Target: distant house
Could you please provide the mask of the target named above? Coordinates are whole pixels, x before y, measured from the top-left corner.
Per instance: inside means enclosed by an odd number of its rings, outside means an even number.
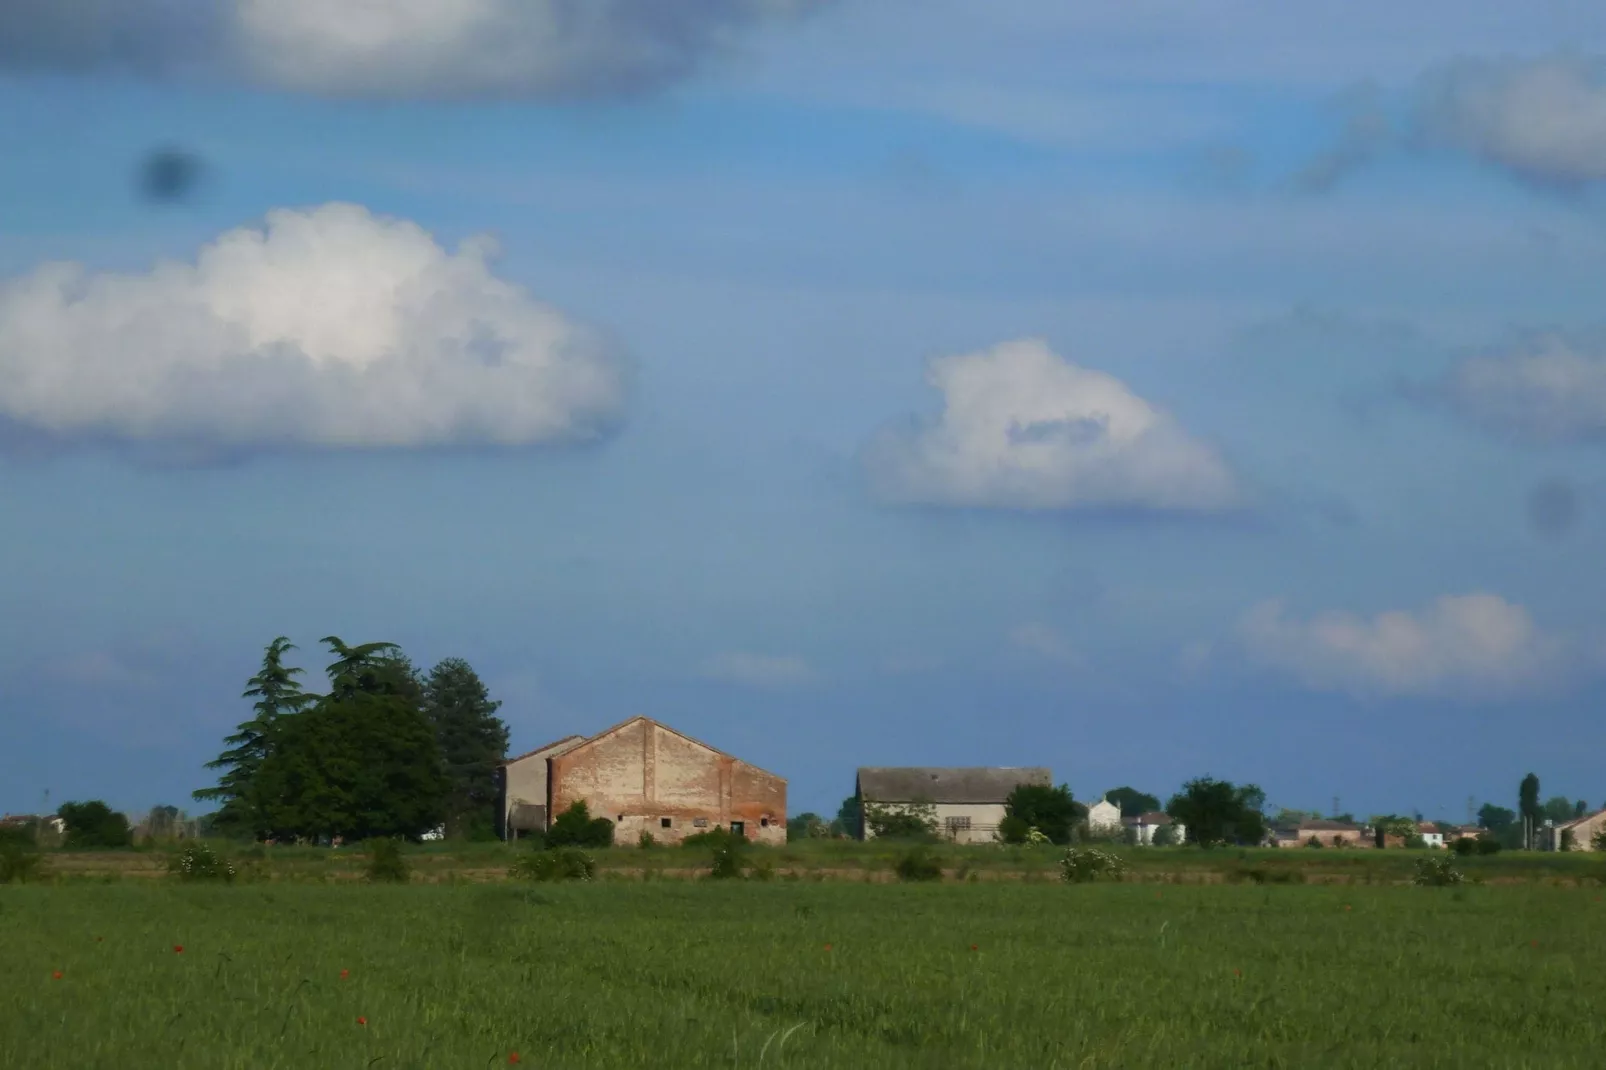
[[[1599,811],[1559,823],[1553,827],[1545,830],[1546,836],[1545,848],[1551,850],[1595,851],[1595,837],[1606,830],[1606,810]]]
[[[1321,819],[1305,819],[1292,826],[1284,826],[1276,831],[1274,843],[1279,847],[1293,847],[1308,846],[1312,840],[1324,847],[1374,847],[1373,837],[1368,837],[1360,826],[1352,823]]]
[[[783,844],[786,838],[786,780],[646,717],[636,717],[589,737],[569,736],[502,763],[499,777],[504,838],[515,838],[520,832],[545,831],[554,819],[577,801],[584,801],[592,817],[607,817],[615,821],[615,843],[633,846],[644,831],[660,842],[676,843],[689,835],[722,827],[756,842]]]
[[[1446,841],[1451,842],[1460,839],[1476,839],[1487,830],[1475,825],[1461,825],[1453,828],[1450,834],[1446,835]]]
[[[1423,840],[1426,846],[1430,848],[1443,848],[1445,844],[1445,836],[1434,822],[1418,822],[1417,827],[1417,833]]]
[[[1102,797],[1100,802],[1093,804],[1088,810],[1086,819],[1089,831],[1094,835],[1101,835],[1119,833],[1122,828],[1122,817],[1120,808]]]
[[[984,767],[958,768],[908,767],[868,767],[857,770],[857,791],[862,813],[871,805],[896,809],[915,804],[930,804],[934,810],[939,834],[959,843],[991,843],[1005,814],[1005,801],[1014,788],[1024,785],[1051,786],[1050,769],[1038,767]],[[861,820],[860,838],[873,838],[873,831]]]
[[[1133,833],[1133,843],[1145,846],[1154,844],[1156,835],[1163,829],[1171,829],[1174,834],[1172,842],[1179,844],[1184,841],[1186,834],[1186,826],[1176,822],[1167,814],[1161,811],[1153,811],[1123,819],[1122,825]]]
[[[44,830],[60,835],[65,833],[65,822],[61,817],[54,815],[20,815],[5,814],[0,820],[0,828],[7,828],[31,830],[36,829]]]

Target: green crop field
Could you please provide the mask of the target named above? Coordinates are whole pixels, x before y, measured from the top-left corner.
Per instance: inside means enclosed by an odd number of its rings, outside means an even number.
[[[990,883],[899,884],[618,880],[584,884],[183,886],[163,881],[0,888],[0,1066],[11,1067],[581,1067],[1023,1067],[1598,1067],[1606,1064],[1606,907],[1595,888],[1318,886]]]

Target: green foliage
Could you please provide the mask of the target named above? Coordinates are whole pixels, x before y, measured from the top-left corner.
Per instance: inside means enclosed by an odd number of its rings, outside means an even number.
[[[613,846],[616,829],[613,821],[605,817],[591,818],[587,804],[582,800],[577,800],[554,820],[547,831],[545,841],[548,847],[604,848]]]
[[[684,838],[681,842],[683,848],[718,850],[724,848],[746,849],[747,842],[744,836],[740,836],[721,826],[703,832],[693,834]]]
[[[1087,883],[1103,878],[1119,879],[1127,870],[1127,864],[1118,855],[1095,848],[1072,848],[1067,850],[1060,863],[1061,879],[1067,883]]]
[[[1520,781],[1518,814],[1537,825],[1543,818],[1543,808],[1539,802],[1540,782],[1536,774],[1530,772]]]
[[[66,848],[73,849],[123,848],[132,845],[132,832],[126,816],[111,810],[105,802],[98,800],[84,802],[69,802],[62,805],[57,814],[66,825]]]
[[[742,876],[744,854],[743,849],[731,843],[716,848],[713,852],[712,861],[708,876],[712,879],[735,879]]]
[[[531,852],[513,863],[509,870],[509,876],[516,879],[544,882],[567,881],[591,881],[595,878],[596,865],[595,860],[577,848],[567,847]]]
[[[828,838],[831,834],[831,827],[823,818],[811,812],[804,812],[788,819],[786,829],[788,842],[810,839]]]
[[[1160,825],[1155,828],[1151,841],[1151,846],[1174,846],[1179,844],[1179,838],[1175,825]]]
[[[1125,785],[1105,793],[1105,799],[1121,808],[1122,817],[1135,817],[1145,813],[1159,811],[1162,803],[1158,797]]]
[[[1542,820],[1551,820],[1558,824],[1571,820],[1576,816],[1574,802],[1563,796],[1556,796],[1547,800],[1542,806],[1540,816]]]
[[[1481,835],[1474,840],[1477,855],[1487,856],[1499,853],[1502,849],[1502,843],[1494,836]]]
[[[650,831],[644,829],[639,833],[637,845],[639,849],[651,849],[657,847],[657,841]]]
[[[1082,816],[1067,785],[1054,786],[1022,784],[1011,791],[1005,802],[1006,815],[1024,820],[1029,826],[1038,830],[1056,845],[1069,845],[1074,827]]]
[[[367,841],[368,855],[365,874],[368,881],[378,883],[404,883],[409,880],[410,872],[399,841],[393,838],[382,838]]]
[[[919,841],[929,841],[935,838],[937,831],[937,824],[934,804],[920,799],[909,803],[887,804],[867,801],[864,805],[864,820],[867,830],[877,838],[884,839]]]
[[[192,882],[232,882],[237,874],[234,866],[205,843],[195,843],[187,846],[168,859],[168,873],[183,881]]]
[[[1264,792],[1253,784],[1240,786],[1207,776],[1185,782],[1181,792],[1173,796],[1167,805],[1166,813],[1185,827],[1188,842],[1210,847],[1226,843],[1257,845],[1265,838],[1266,828],[1263,814]]]
[[[1465,881],[1464,875],[1454,867],[1454,858],[1450,856],[1436,855],[1418,859],[1412,883],[1418,886],[1440,887],[1460,884]]]
[[[930,847],[922,844],[915,846],[899,857],[894,867],[899,880],[907,882],[920,882],[941,881],[943,874],[940,861],[933,853]]]
[[[1570,851],[1577,850],[1576,836],[1573,828],[1562,829],[1560,840],[1559,849],[1563,851]]]
[[[502,703],[491,699],[487,688],[469,664],[461,658],[446,658],[434,666],[423,685],[423,708],[436,734],[448,782],[444,821],[448,837],[469,838],[472,829],[493,827],[498,796],[496,769],[506,756],[509,736],[507,725],[495,715]]]
[[[0,826],[0,847],[16,846],[32,850],[38,846],[37,835],[37,823],[31,821],[26,824],[14,824]]]
[[[1606,828],[1602,828],[1594,833],[1591,838],[1591,845],[1592,849],[1598,852],[1606,852]]]
[[[207,763],[207,768],[222,770],[217,786],[194,791],[194,799],[221,804],[213,819],[215,830],[224,834],[268,838],[274,834],[271,800],[263,794],[259,773],[276,746],[276,730],[281,718],[297,713],[316,701],[316,697],[303,692],[296,678],[303,670],[284,665],[284,657],[295,648],[286,637],[275,638],[266,649],[259,672],[251,678],[242,697],[253,698],[253,718],[238,725],[235,733],[225,738],[226,750],[214,761]]]
[[[1025,818],[1007,814],[1000,822],[996,832],[996,836],[1000,842],[1011,845],[1024,845],[1028,840],[1032,831],[1032,827]]]
[[[856,839],[863,838],[864,832],[862,817],[862,807],[860,797],[856,794],[843,799],[832,825],[834,834]]]
[[[0,843],[0,884],[19,883],[26,883],[35,876],[43,858],[33,842],[23,842],[12,839]]]
[[[1482,828],[1494,832],[1498,832],[1511,826],[1516,822],[1518,815],[1512,810],[1489,803],[1485,803],[1479,810],[1477,816],[1477,824]]]
[[[1302,845],[1306,848],[1315,849],[1323,849],[1325,845],[1317,836],[1313,835]]]

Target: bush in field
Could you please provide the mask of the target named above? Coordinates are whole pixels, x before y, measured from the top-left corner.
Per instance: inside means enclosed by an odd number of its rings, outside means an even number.
[[[1470,856],[1477,852],[1478,844],[1474,838],[1462,836],[1450,842],[1450,849],[1455,855],[1463,857]]]
[[[232,882],[236,876],[235,867],[206,844],[199,843],[188,846],[168,860],[169,873],[181,880],[195,882]]]
[[[554,820],[546,835],[546,843],[549,847],[606,848],[614,845],[615,823],[605,817],[592,818],[584,800],[577,800]]]
[[[1307,848],[1320,849],[1325,845],[1313,834],[1303,846]]]
[[[0,843],[0,884],[25,883],[34,877],[41,862],[41,856],[34,844],[10,841]]]
[[[726,847],[733,847],[739,850],[748,846],[745,837],[737,835],[724,827],[717,827],[708,831],[694,834],[683,839],[680,844],[685,848],[702,849],[718,849]]]
[[[1105,877],[1119,878],[1126,870],[1126,864],[1119,856],[1094,848],[1072,848],[1066,852],[1061,861],[1061,879],[1068,883],[1086,883]]]
[[[1175,825],[1159,825],[1153,834],[1151,845],[1156,846],[1176,846],[1179,841]]]
[[[559,848],[548,850],[536,851],[516,861],[508,870],[511,878],[547,882],[571,880],[590,881],[594,880],[596,865],[593,859],[580,850],[572,848]]]
[[[409,878],[409,869],[406,861],[401,852],[399,841],[390,837],[371,841],[369,848],[366,876],[370,882],[381,883],[405,883]]]
[[[1421,858],[1417,862],[1413,882],[1416,886],[1435,887],[1456,885],[1465,882],[1464,874],[1454,868],[1454,859],[1446,856]]]
[[[65,846],[71,849],[119,848],[132,845],[132,833],[126,816],[110,809],[102,800],[93,800],[86,802],[67,802],[60,807],[58,814],[66,826],[67,833]]]
[[[864,820],[867,830],[877,838],[910,840],[920,842],[928,842],[936,839],[937,827],[935,805],[928,802],[917,801],[906,804],[886,805],[867,801],[864,806]]]
[[[894,867],[899,880],[908,882],[931,881],[938,881],[942,879],[943,874],[940,862],[928,847],[920,845],[913,848],[900,857]]]
[[[708,876],[712,879],[732,879],[739,878],[743,875],[742,861],[743,863],[742,849],[732,842],[716,848],[713,853],[712,863]]]
[[[1493,836],[1481,835],[1475,840],[1476,854],[1485,856],[1497,854],[1502,848],[1500,841]]]

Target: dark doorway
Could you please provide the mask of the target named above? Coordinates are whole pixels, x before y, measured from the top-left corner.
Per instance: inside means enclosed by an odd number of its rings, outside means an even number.
[[[731,832],[734,836],[745,837],[745,823],[741,821],[733,821],[731,824]]]

